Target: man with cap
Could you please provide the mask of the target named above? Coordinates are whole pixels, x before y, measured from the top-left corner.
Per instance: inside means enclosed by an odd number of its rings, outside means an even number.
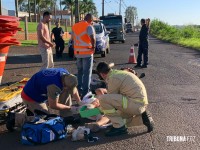
[[[101,109],[111,122],[113,127],[104,134],[107,136],[114,136],[127,133],[127,127],[144,125],[147,126],[148,132],[151,132],[153,129],[153,121],[150,115],[146,111],[148,103],[146,88],[142,82],[134,73],[124,70],[117,70],[113,69],[105,62],[100,62],[97,67],[97,71],[100,75],[107,83],[107,89],[101,88],[96,90],[97,97],[99,100]]]
[[[46,101],[47,101],[50,108],[52,109],[59,110],[60,112],[60,116],[65,117],[71,116],[76,112],[78,108],[72,105],[71,95],[77,102],[77,103],[81,102],[78,91],[76,87],[78,83],[77,82],[77,78],[73,75],[69,73],[66,69],[62,68],[47,68],[49,69],[44,69],[38,72],[32,76],[25,86],[21,94],[24,103],[27,107],[29,111],[28,110],[29,113],[22,114],[14,113],[10,113],[8,117],[8,120],[6,125],[9,130],[12,130],[14,126],[19,126],[19,127],[26,121],[30,121],[34,116],[35,110],[38,110],[45,113],[49,113],[49,110]]]

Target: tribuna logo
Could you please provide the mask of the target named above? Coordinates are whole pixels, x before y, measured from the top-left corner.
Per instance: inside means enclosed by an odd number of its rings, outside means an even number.
[[[166,137],[168,142],[195,142],[195,136],[168,136]]]

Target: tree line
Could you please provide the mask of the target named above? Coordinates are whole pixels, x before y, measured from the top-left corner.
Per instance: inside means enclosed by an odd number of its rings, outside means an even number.
[[[29,14],[29,19],[30,17],[30,13],[34,13],[35,17],[37,15],[35,14],[40,14],[40,12],[45,11],[55,12],[53,13],[56,14],[56,11],[59,10],[70,10],[71,14],[71,20],[73,23],[73,16],[75,13],[75,0],[27,0],[18,0],[18,5],[17,7],[19,11],[28,12]],[[92,13],[95,17],[98,14],[97,9],[93,0],[81,0],[83,1],[79,1],[79,15],[82,16],[86,14],[87,13]],[[61,15],[61,20],[62,18],[62,12]]]
[[[16,8],[18,8],[16,11],[28,12],[29,14],[29,20],[32,12],[33,13],[36,19],[36,14],[40,16],[40,12],[47,11],[53,12],[55,15],[57,11],[58,10],[62,11],[63,10],[70,10],[71,21],[72,23],[74,22],[75,6],[75,0],[18,0],[18,2]],[[97,9],[93,0],[79,0],[79,16],[80,18],[86,14],[87,13],[92,13],[96,18],[98,15]],[[133,24],[135,24],[138,18],[137,9],[137,8],[133,6],[130,6],[126,8],[125,12],[125,16],[127,19],[127,21]],[[62,12],[59,12],[61,13],[56,15],[61,15],[61,20],[62,18]]]

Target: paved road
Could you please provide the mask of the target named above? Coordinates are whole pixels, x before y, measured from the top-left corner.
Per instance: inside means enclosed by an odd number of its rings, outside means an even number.
[[[69,138],[56,142],[45,145],[33,147],[24,146],[20,144],[20,133],[19,131],[11,133],[5,131],[0,134],[0,141],[1,149],[42,149],[71,149],[109,149],[122,150],[120,149],[143,150],[148,150],[152,149],[161,150],[196,150],[200,149],[200,89],[199,91],[200,83],[200,52],[187,48],[180,47],[169,43],[163,42],[152,37],[151,36],[150,41],[149,57],[150,59],[148,69],[137,69],[138,73],[146,72],[146,77],[142,79],[147,89],[149,100],[149,109],[152,114],[156,124],[156,128],[153,133],[144,133],[140,132],[146,128],[134,129],[131,134],[117,137],[109,138],[103,136],[103,133],[95,134],[101,138],[97,143],[87,143],[86,141],[78,142],[71,142]],[[37,50],[37,48],[30,47],[25,48],[19,47],[18,48],[12,47],[10,50],[3,78],[2,83],[17,81],[25,77],[29,77],[34,73],[39,70],[41,60]],[[100,56],[94,56],[97,62],[105,60],[108,62],[115,62],[115,68],[128,67],[133,67],[133,64],[127,64],[129,56],[130,45],[138,41],[138,33],[137,33],[127,35],[127,40],[125,44],[117,43],[111,45],[111,53],[105,58],[100,58]],[[55,60],[56,67],[63,67],[69,69],[70,72],[77,73],[76,68],[75,61],[69,59],[66,57],[61,60]],[[176,142],[176,138],[186,138],[184,142]]]

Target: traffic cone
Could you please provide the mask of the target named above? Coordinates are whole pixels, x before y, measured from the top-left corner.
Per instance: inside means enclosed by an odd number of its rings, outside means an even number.
[[[128,63],[137,64],[137,63],[134,50],[134,46],[131,46],[130,52],[129,59]]]
[[[17,31],[23,30],[21,29],[23,28],[18,28],[19,24],[20,24],[19,21],[20,18],[11,16],[8,16],[0,15],[0,86],[1,84],[2,78],[4,71],[5,66],[8,53],[10,45],[20,45],[20,41],[19,43],[16,39],[11,39],[11,37],[15,35]]]
[[[1,84],[2,78],[4,70],[7,57],[9,46],[0,46],[0,86]]]

